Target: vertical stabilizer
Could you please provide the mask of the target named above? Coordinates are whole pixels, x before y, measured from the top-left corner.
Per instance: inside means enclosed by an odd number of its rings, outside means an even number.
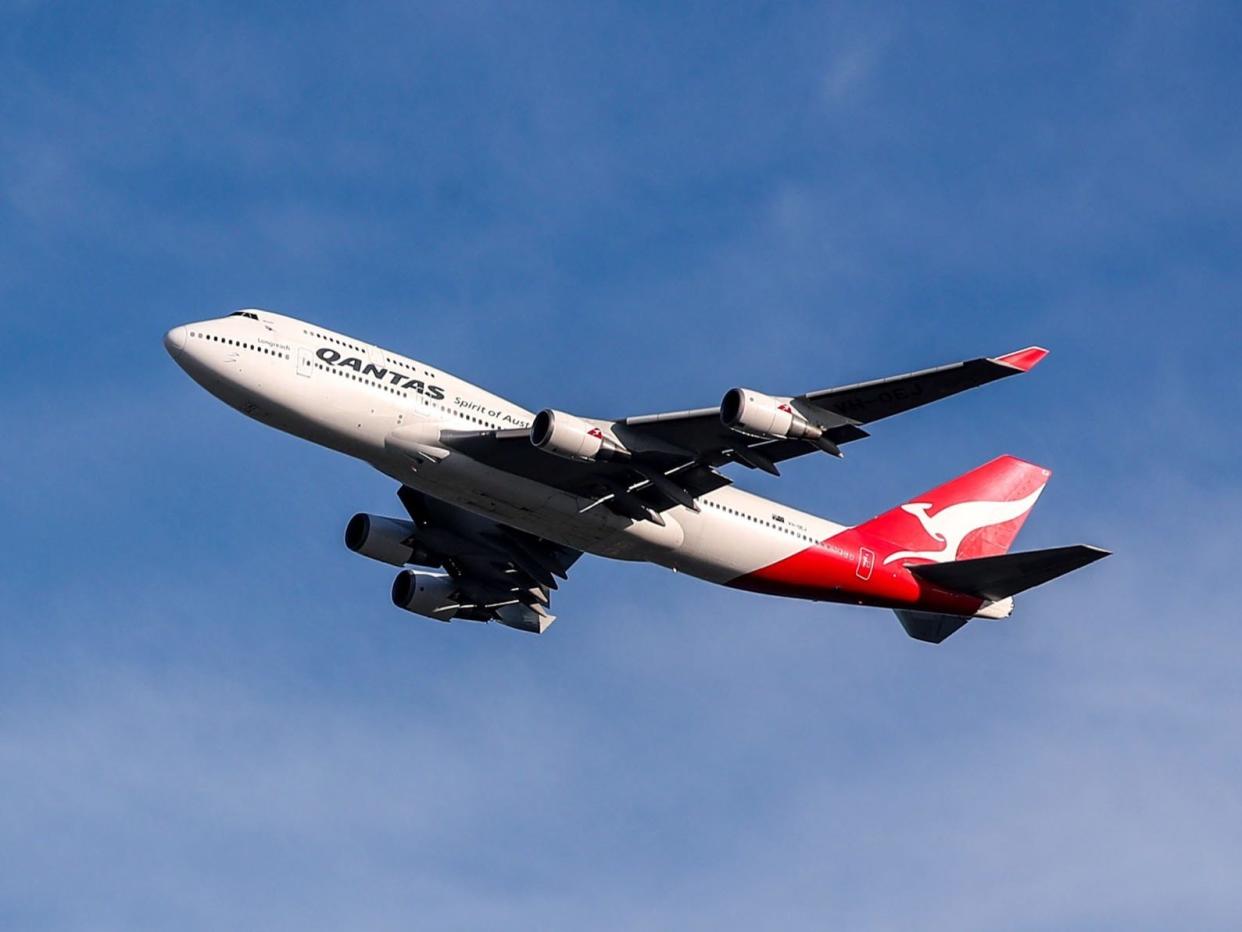
[[[998,458],[915,498],[855,528],[873,544],[884,565],[905,560],[938,563],[1003,554],[1008,550],[1051,475],[1048,469],[1006,455]]]

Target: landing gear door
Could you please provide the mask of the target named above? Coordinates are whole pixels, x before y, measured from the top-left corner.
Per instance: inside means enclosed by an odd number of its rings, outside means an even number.
[[[306,348],[299,348],[297,366],[297,375],[310,378],[313,366],[313,359],[311,351]]]

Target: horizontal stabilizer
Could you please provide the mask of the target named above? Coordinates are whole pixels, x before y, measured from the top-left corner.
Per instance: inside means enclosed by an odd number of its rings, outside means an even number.
[[[998,601],[1054,579],[1109,555],[1109,551],[1082,544],[1048,549],[1013,553],[949,562],[908,566],[909,571],[917,577],[944,589],[974,596],[991,601]]]
[[[969,617],[907,610],[896,610],[895,612],[905,630],[910,637],[921,641],[938,644],[963,627],[970,619]]]

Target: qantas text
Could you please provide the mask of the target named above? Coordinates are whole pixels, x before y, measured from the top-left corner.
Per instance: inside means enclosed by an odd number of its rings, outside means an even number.
[[[323,362],[340,367],[350,368],[361,375],[372,377],[380,381],[388,380],[394,386],[415,391],[435,400],[441,400],[445,398],[444,390],[439,386],[426,384],[397,371],[367,363],[356,357],[345,357],[335,349],[324,347],[317,350],[316,354]]]

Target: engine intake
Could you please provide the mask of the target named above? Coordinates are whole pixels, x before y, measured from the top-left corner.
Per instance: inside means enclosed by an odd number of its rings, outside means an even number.
[[[346,526],[344,538],[345,544],[351,551],[375,560],[399,567],[412,563],[427,566],[437,566],[440,562],[415,540],[417,529],[413,523],[398,519],[360,513],[353,516]]]
[[[394,581],[392,589],[392,601],[397,607],[438,621],[447,622],[458,614],[459,606],[452,596],[455,586],[451,576],[407,570],[398,574]]]
[[[531,443],[537,448],[568,459],[585,461],[629,459],[630,453],[617,443],[605,436],[601,428],[575,416],[545,408],[534,417],[530,432]]]

